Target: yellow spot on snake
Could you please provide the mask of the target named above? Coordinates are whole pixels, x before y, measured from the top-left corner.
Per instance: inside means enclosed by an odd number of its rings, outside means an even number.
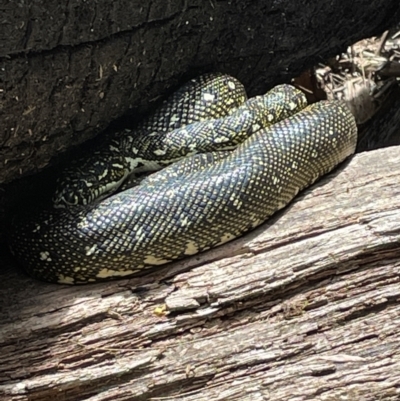
[[[95,244],[91,247],[86,246],[85,249],[85,254],[88,256],[92,255],[96,250],[97,249],[97,245]]]
[[[203,98],[206,102],[210,102],[214,101],[215,97],[215,95],[210,93],[205,93],[203,94]]]
[[[58,283],[61,284],[74,284],[74,279],[71,277],[66,276],[62,275],[59,275],[58,278]]]
[[[137,270],[116,270],[103,268],[103,269],[98,272],[96,276],[98,278],[104,278],[120,276],[124,276],[132,274]]]
[[[197,245],[194,241],[188,241],[184,252],[185,255],[191,255],[195,254],[199,252],[199,249]]]
[[[235,83],[231,81],[229,81],[228,84],[229,89],[234,90],[236,87]]]
[[[137,241],[141,241],[145,238],[146,234],[146,232],[144,231],[142,226],[140,226],[138,230],[136,232],[136,239]]]
[[[98,180],[100,180],[107,176],[108,174],[108,169],[107,170],[106,168],[102,174],[98,176]]]
[[[151,255],[147,255],[143,261],[145,263],[151,265],[161,265],[170,262],[170,260],[159,258],[155,257]]]
[[[272,179],[273,183],[276,184],[280,182],[279,178],[275,176],[273,176]]]
[[[256,227],[264,222],[264,220],[260,219],[256,219],[258,220],[254,220],[251,224],[251,227],[255,228]]]
[[[234,199],[233,202],[233,206],[235,206],[235,208],[240,209],[240,208],[242,205],[242,201],[239,199]]]
[[[156,151],[155,149],[153,153],[158,156],[162,156],[166,154],[166,150],[161,149],[157,149]]]
[[[77,225],[77,227],[81,229],[83,228],[87,228],[89,227],[89,223],[88,222],[86,219],[82,219]]]
[[[220,243],[219,241],[217,245],[220,245],[232,240],[233,239],[237,237],[237,236],[230,233],[228,233],[224,234],[220,239]]]
[[[183,227],[187,226],[189,222],[189,220],[187,216],[184,217],[184,218],[179,221],[180,225]]]
[[[179,121],[180,119],[179,115],[175,114],[171,116],[170,121],[171,123],[175,123]]]
[[[52,260],[50,256],[49,252],[45,251],[46,252],[40,252],[40,259],[43,261],[50,261]]]
[[[113,167],[123,169],[124,167],[124,166],[118,163],[113,163],[112,165]]]

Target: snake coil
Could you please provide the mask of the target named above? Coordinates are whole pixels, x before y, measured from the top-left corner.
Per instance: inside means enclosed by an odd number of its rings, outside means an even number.
[[[153,266],[162,264],[215,247],[233,239],[264,222],[267,218],[290,202],[297,193],[331,170],[354,152],[357,138],[357,129],[354,118],[345,105],[335,101],[324,101],[305,107],[303,94],[288,85],[277,86],[267,95],[247,100],[242,86],[236,79],[220,74],[209,74],[193,80],[173,95],[160,108],[133,131],[119,133],[87,158],[68,169],[64,176],[66,183],[56,196],[59,209],[42,210],[28,218],[17,217],[13,223],[10,238],[10,247],[14,255],[32,276],[52,282],[78,284],[131,276]],[[129,176],[138,171],[158,169],[185,156],[190,156],[146,178],[138,185],[99,201],[105,195],[118,189]]]

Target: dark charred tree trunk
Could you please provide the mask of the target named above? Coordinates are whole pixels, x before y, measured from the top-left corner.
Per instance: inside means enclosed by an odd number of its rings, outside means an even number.
[[[130,108],[149,109],[155,101],[186,79],[204,71],[223,71],[233,75],[243,82],[251,95],[264,92],[277,83],[290,80],[306,68],[345,49],[349,45],[359,39],[381,33],[400,19],[400,8],[397,0],[381,1],[359,0],[350,2],[305,0],[297,1],[215,1],[120,1],[100,0],[94,3],[75,0],[50,3],[46,1],[37,0],[20,4],[10,1],[2,10],[0,44],[2,97],[0,127],[0,183],[8,182],[23,175],[40,170],[60,153],[92,137]]]

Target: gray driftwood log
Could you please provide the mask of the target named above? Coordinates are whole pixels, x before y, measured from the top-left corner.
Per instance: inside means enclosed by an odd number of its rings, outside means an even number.
[[[400,148],[394,147],[358,154],[344,166],[298,197],[296,201],[257,230],[231,243],[209,252],[171,265],[140,278],[82,287],[67,287],[36,282],[14,269],[3,270],[0,285],[0,400],[88,400],[92,401],[125,400],[221,400],[328,401],[339,400],[368,401],[400,399],[400,187]]]

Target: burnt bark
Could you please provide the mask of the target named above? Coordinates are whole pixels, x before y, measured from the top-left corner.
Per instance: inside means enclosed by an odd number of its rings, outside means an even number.
[[[57,163],[59,154],[92,137],[129,109],[141,110],[153,107],[153,103],[181,82],[201,72],[218,70],[232,74],[244,82],[250,95],[263,92],[278,82],[288,81],[304,69],[329,56],[337,54],[358,39],[380,33],[397,22],[400,16],[400,9],[396,0],[384,1],[357,0],[353,2],[304,0],[295,2],[287,0],[195,1],[174,0],[168,1],[111,1],[83,2],[76,0],[57,2],[38,0],[34,2],[9,2],[3,6],[0,28],[0,79],[2,96],[0,126],[0,183],[8,182],[25,174],[39,171],[51,161]]]
[[[351,161],[319,182],[284,210],[258,229],[231,243],[200,255],[165,267],[139,278],[81,287],[70,287],[37,282],[12,268],[2,271],[0,283],[0,398],[6,400],[259,400],[398,400],[400,391],[400,262],[400,188],[398,182],[400,171],[400,148],[393,147],[356,155]]]

